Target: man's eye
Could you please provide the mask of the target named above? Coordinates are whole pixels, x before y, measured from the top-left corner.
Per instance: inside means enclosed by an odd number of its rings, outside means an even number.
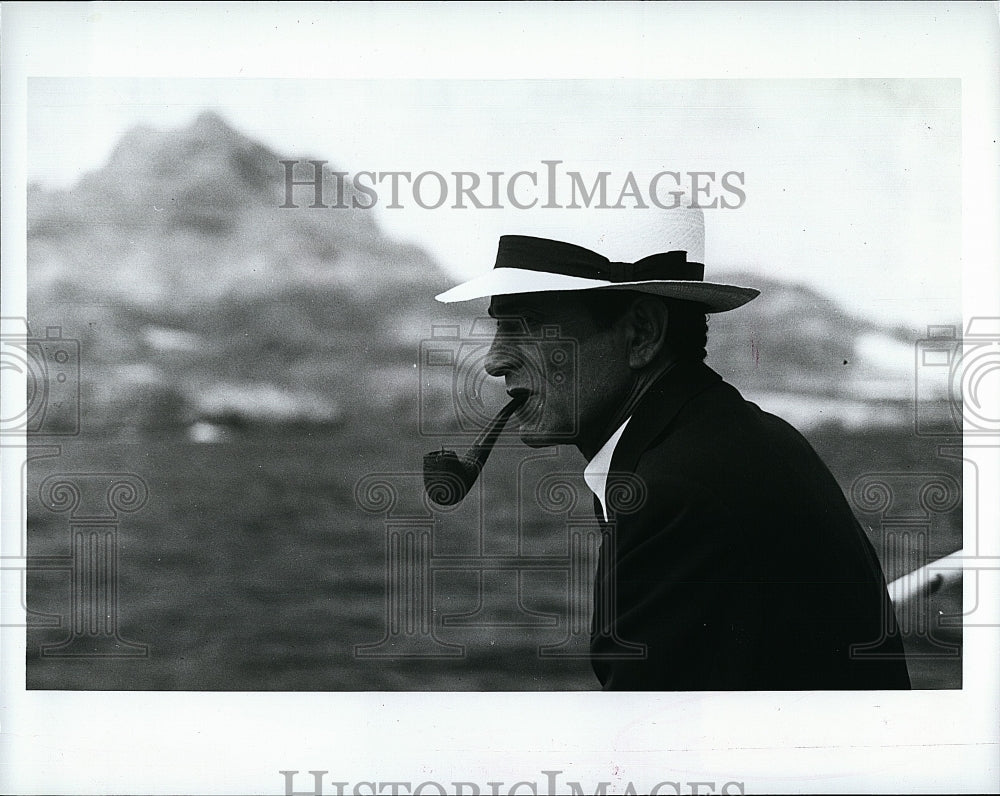
[[[497,333],[505,335],[521,335],[530,334],[532,329],[538,325],[527,318],[523,317],[506,317],[497,320]]]

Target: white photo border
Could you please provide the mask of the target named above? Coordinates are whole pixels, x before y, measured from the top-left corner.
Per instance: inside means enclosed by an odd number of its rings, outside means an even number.
[[[476,782],[487,793],[487,783],[546,782],[544,771],[561,770],[560,781],[613,782],[612,793],[633,782],[637,791],[661,781],[694,782],[742,782],[745,792],[995,792],[998,788],[998,628],[965,632],[963,689],[946,692],[665,694],[541,693],[193,693],[26,691],[23,628],[2,629],[0,789],[20,793],[285,793],[282,770],[299,770],[296,790],[311,788],[310,770],[326,770],[327,792],[337,792],[330,782]],[[941,77],[962,79],[963,235],[964,318],[1000,316],[998,278],[1000,91],[997,13],[995,3],[774,4],[770,3],[369,5],[365,4],[2,4],[3,316],[24,316],[26,78],[37,76],[372,78],[624,78]],[[996,502],[985,492],[965,505],[967,533],[1000,527]],[[3,455],[4,520],[20,483],[16,453],[9,449]],[[999,602],[996,577],[980,579],[978,595],[967,578],[965,599]],[[996,448],[983,448],[979,472],[998,473]],[[11,596],[10,577],[3,580],[5,606]]]

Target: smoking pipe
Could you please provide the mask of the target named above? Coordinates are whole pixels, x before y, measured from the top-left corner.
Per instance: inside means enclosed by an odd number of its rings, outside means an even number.
[[[527,399],[528,392],[518,392],[498,413],[477,437],[468,451],[460,458],[454,451],[442,449],[425,454],[423,465],[425,494],[435,503],[444,506],[452,506],[462,501],[476,481],[500,434],[511,416]]]

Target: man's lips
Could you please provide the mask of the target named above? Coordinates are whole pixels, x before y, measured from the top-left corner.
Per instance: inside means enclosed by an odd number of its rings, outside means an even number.
[[[514,414],[522,419],[532,414],[532,410],[528,406],[532,404],[536,394],[525,388],[513,388],[506,391],[511,398],[521,401],[515,410]]]

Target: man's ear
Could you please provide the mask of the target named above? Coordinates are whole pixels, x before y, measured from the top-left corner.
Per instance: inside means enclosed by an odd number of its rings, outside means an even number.
[[[642,370],[659,359],[666,348],[667,329],[669,312],[665,303],[652,296],[644,296],[633,301],[627,313],[627,319],[629,336],[628,351],[628,364],[631,369]]]

